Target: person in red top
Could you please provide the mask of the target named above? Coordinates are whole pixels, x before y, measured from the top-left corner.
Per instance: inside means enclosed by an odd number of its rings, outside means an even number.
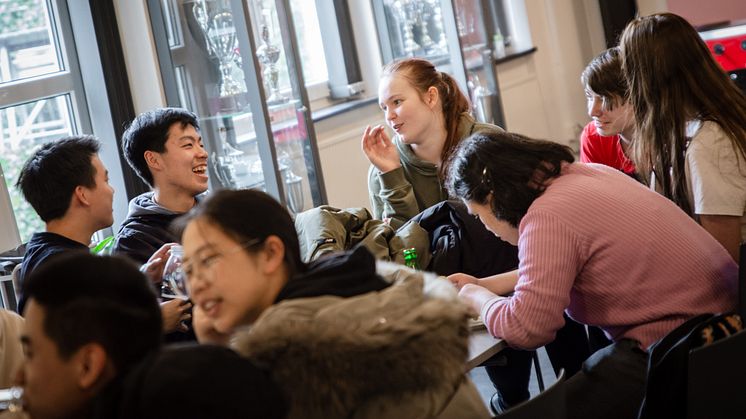
[[[629,103],[625,100],[627,85],[621,71],[621,62],[619,56],[619,50],[615,47],[605,51],[591,61],[582,73],[581,78],[587,99],[588,114],[593,120],[583,129],[580,139],[580,161],[586,163],[598,163],[615,168],[631,176],[635,177],[635,166],[626,154],[634,133],[634,120],[633,111]]]

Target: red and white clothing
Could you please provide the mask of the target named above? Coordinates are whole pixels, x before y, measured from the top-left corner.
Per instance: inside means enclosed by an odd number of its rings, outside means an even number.
[[[580,161],[586,163],[597,163],[612,167],[634,177],[635,171],[635,167],[633,163],[624,153],[621,143],[621,139],[619,135],[607,136],[603,136],[598,133],[594,123],[591,122],[586,125],[581,134],[580,141]]]
[[[620,172],[601,165],[575,163],[564,165],[561,173],[531,205],[519,225],[519,278],[512,297],[496,297],[483,304],[481,314],[488,329],[495,336],[502,337],[514,347],[535,348],[552,341],[556,332],[563,324],[563,310],[578,322],[601,327],[613,341],[625,338],[636,340],[645,349],[690,317],[701,313],[730,311],[736,307],[737,281],[737,266],[723,247],[706,231],[670,201]]]

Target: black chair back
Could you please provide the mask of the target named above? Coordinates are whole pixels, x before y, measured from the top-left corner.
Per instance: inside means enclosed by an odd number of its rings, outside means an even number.
[[[742,330],[734,335],[718,340],[708,345],[691,350],[688,363],[687,398],[687,418],[691,419],[704,418],[743,418],[746,411],[746,397],[743,397],[743,390],[746,386],[746,330]]]
[[[564,370],[560,370],[556,382],[533,398],[509,409],[497,417],[501,419],[533,419],[537,418],[550,419],[566,419],[566,392],[563,384],[565,376]]]
[[[742,242],[739,249],[740,262],[739,266],[738,297],[738,306],[737,310],[743,321],[746,321],[746,242]]]

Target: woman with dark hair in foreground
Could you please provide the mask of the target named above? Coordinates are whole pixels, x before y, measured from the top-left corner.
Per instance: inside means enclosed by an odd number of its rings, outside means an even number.
[[[689,318],[698,314],[729,311],[736,307],[737,267],[727,252],[714,238],[670,201],[616,170],[602,165],[575,163],[569,147],[552,142],[535,140],[511,133],[476,134],[459,146],[451,162],[447,184],[450,193],[464,201],[471,213],[478,217],[490,231],[519,248],[518,280],[513,296],[502,297],[475,283],[461,284],[460,297],[479,312],[491,333],[520,348],[537,348],[552,340],[556,331],[563,325],[563,311],[579,322],[600,327],[614,343],[588,358],[582,371],[567,381],[568,417],[636,417],[643,396],[648,347]]]

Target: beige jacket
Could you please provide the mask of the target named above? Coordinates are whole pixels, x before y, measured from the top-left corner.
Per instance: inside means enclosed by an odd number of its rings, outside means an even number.
[[[457,301],[453,287],[440,278],[379,262],[379,273],[394,281],[394,285],[379,292],[373,292],[350,298],[328,296],[285,300],[266,310],[249,330],[239,332],[234,340],[234,348],[260,366],[269,369],[290,402],[289,418],[461,418],[486,418],[490,416],[474,386],[464,374],[468,348],[467,308]]]
[[[24,325],[24,319],[16,313],[4,309],[0,309],[0,388],[7,388],[12,386],[16,373],[21,366],[23,361],[23,353],[20,338]]]
[[[321,206],[298,214],[295,219],[295,226],[298,233],[301,249],[301,257],[306,262],[315,260],[324,255],[335,251],[348,250],[358,245],[364,246],[373,254],[376,259],[404,263],[403,250],[409,248],[417,248],[419,266],[424,267],[428,266],[430,257],[428,232],[416,223],[409,223],[396,231],[385,222],[373,219],[366,208],[354,208],[340,209],[329,206]]]

